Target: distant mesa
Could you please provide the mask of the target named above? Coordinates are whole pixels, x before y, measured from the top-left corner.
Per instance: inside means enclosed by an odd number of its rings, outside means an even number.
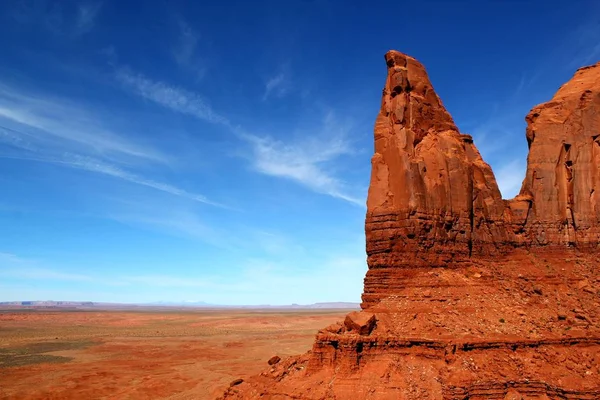
[[[387,74],[381,105],[374,127],[374,151],[365,225],[368,267],[360,312],[350,313],[345,320],[319,331],[310,353],[281,360],[274,369],[244,380],[243,384],[225,391],[224,399],[292,398],[301,399],[373,400],[394,399],[600,399],[600,116],[600,63],[579,69],[549,102],[536,106],[526,117],[527,129],[525,135],[529,149],[526,174],[519,194],[513,199],[503,200],[491,168],[482,158],[471,136],[460,132],[435,91],[423,66],[414,58],[392,50],[385,55]]]
[[[117,308],[121,309],[150,307],[193,308],[230,309],[296,309],[300,310],[307,309],[360,309],[360,303],[344,302],[325,302],[302,305],[298,304],[286,305],[226,305],[212,304],[204,302],[180,302],[162,301],[150,303],[113,303],[105,302],[75,301],[18,301],[0,302],[0,306],[21,307],[43,307],[66,308]]]
[[[96,303],[88,301],[56,301],[48,300],[46,301],[16,301],[0,302],[0,306],[14,306],[37,307],[90,307],[97,306],[103,303]]]

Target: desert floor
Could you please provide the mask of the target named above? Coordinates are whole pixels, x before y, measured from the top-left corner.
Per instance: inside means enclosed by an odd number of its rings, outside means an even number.
[[[0,399],[214,399],[235,379],[248,377],[268,368],[267,360],[275,354],[283,358],[309,350],[317,330],[343,318],[349,310],[287,310],[283,311],[263,310],[179,310],[155,309],[128,311],[68,310],[39,310],[7,309],[0,311]]]

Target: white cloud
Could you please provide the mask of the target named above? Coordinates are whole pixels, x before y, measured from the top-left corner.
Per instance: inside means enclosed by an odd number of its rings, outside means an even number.
[[[122,301],[125,292],[99,295],[99,287],[137,287],[137,293],[128,297],[127,301],[138,302],[161,300],[178,301],[195,297],[213,304],[244,305],[272,304],[277,305],[297,303],[305,304],[330,301],[359,301],[362,290],[362,280],[367,269],[363,237],[356,237],[357,243],[352,239],[345,248],[339,248],[333,253],[292,253],[276,258],[254,258],[246,260],[244,265],[224,265],[212,262],[210,271],[199,274],[191,272],[150,273],[115,275],[84,274],[52,268],[47,268],[36,260],[24,259],[11,253],[0,253],[0,277],[36,281],[78,282],[82,284],[100,285],[82,297],[62,294],[50,297],[71,300]],[[12,296],[13,300],[22,300],[26,297],[39,299],[42,292],[52,287],[36,287],[27,297],[21,291]],[[205,260],[199,259],[197,271],[202,271]],[[15,289],[15,284],[11,283],[8,289]],[[0,300],[7,300],[7,293],[3,293],[4,297]]]
[[[7,266],[7,264],[24,264],[30,262],[30,260],[23,259],[12,253],[0,252],[0,265],[5,266]]]
[[[78,282],[87,281],[93,281],[93,279],[87,275],[68,273],[52,270],[41,268],[27,268],[23,269],[9,269],[0,271],[0,276],[22,279],[50,280],[67,281],[74,281]]]
[[[340,301],[360,301],[360,295],[362,291],[362,282],[367,268],[365,255],[359,251],[351,251],[346,254],[336,253],[318,260],[304,259],[306,267],[302,267],[302,261],[291,264],[291,260],[279,262],[258,259],[250,260],[244,267],[239,280],[222,295],[216,294],[211,297],[206,297],[207,301],[214,303],[232,304],[236,300],[227,299],[227,295],[234,298],[243,299],[245,304],[284,304],[301,303],[308,304],[317,302]],[[230,294],[235,289],[235,298]],[[317,262],[319,267],[313,268]]]
[[[234,250],[237,241],[233,233],[223,231],[208,225],[194,212],[178,207],[169,207],[162,204],[145,201],[144,203],[121,202],[121,206],[119,210],[108,213],[108,217],[123,224],[142,227],[148,229],[175,236],[194,239],[211,245],[218,248],[229,250]]]
[[[26,134],[31,138],[42,138],[50,145],[63,148],[71,148],[75,150],[122,156],[160,162],[166,162],[166,157],[157,150],[134,143],[107,129],[98,122],[99,118],[83,107],[59,98],[47,97],[38,93],[28,93],[22,90],[18,90],[0,83],[0,121],[5,120],[3,127],[7,127],[7,122],[30,128]]]
[[[314,266],[317,261],[312,259],[274,261],[265,259],[251,259],[239,269],[234,278],[217,272],[211,276],[199,277],[193,274],[161,275],[150,274],[144,275],[123,276],[116,279],[125,284],[135,284],[155,288],[154,293],[162,293],[162,290],[171,289],[177,290],[178,298],[168,298],[172,301],[179,301],[192,296],[198,297],[198,289],[200,289],[200,299],[211,304],[236,305],[272,305],[309,304],[319,302],[333,302],[340,301],[359,302],[362,291],[362,282],[367,268],[365,255],[358,252],[351,252],[347,254],[333,254],[318,261],[318,268],[302,268],[302,262]],[[156,295],[164,299],[164,295]]]
[[[179,44],[176,48],[174,55],[176,61],[180,64],[187,65],[191,61],[196,49],[197,44],[199,39],[197,33],[191,28],[187,22],[182,19],[178,19],[178,23],[180,34],[180,40]]]
[[[253,230],[249,232],[243,232],[243,236],[249,239],[249,244],[253,249],[256,248],[260,249],[266,254],[274,256],[285,256],[306,254],[303,246],[295,240],[280,232],[270,232],[262,230]]]
[[[129,199],[114,198],[115,208],[107,213],[107,217],[123,224],[154,230],[161,233],[198,241],[214,247],[232,252],[249,252],[274,256],[287,256],[304,254],[304,248],[295,240],[280,232],[262,230],[246,226],[240,223],[226,229],[208,224],[203,214],[193,209],[193,207],[175,206],[171,203],[165,203],[157,199],[133,201]]]
[[[44,28],[54,34],[59,35],[65,35],[78,36],[87,33],[94,27],[96,18],[100,10],[102,3],[98,1],[88,1],[86,0],[74,2],[60,1],[32,1],[24,0],[22,1],[15,1],[11,8],[9,7],[8,14],[12,16],[17,22]]]
[[[163,275],[140,275],[136,276],[128,276],[121,278],[122,281],[143,285],[157,287],[171,287],[180,288],[185,287],[190,288],[202,288],[211,286],[211,284],[204,279],[200,279],[188,277],[182,277]]]
[[[146,99],[177,112],[190,115],[200,119],[211,123],[228,125],[227,119],[215,112],[207,101],[198,94],[160,82],[150,80],[140,74],[136,74],[125,68],[123,68],[117,71],[117,79],[136,94]]]
[[[199,33],[187,22],[183,18],[179,17],[176,20],[179,33],[177,44],[173,48],[173,56],[177,64],[186,70],[192,72],[198,81],[206,76],[207,70],[206,59],[199,56],[198,51],[198,47],[201,37]]]
[[[206,100],[198,94],[160,82],[150,80],[139,74],[135,74],[126,69],[120,69],[117,75],[118,79],[140,96],[179,113],[187,114],[210,123],[223,125],[232,131],[239,138],[251,146],[252,156],[250,160],[254,169],[260,173],[276,177],[290,179],[316,192],[344,200],[357,205],[364,206],[364,200],[348,193],[344,183],[326,170],[325,164],[330,163],[340,156],[352,153],[344,130],[340,130],[340,126],[331,113],[327,114],[318,135],[308,134],[301,142],[287,143],[267,137],[259,137],[245,132],[241,129],[233,126],[228,119],[213,110]]]
[[[288,74],[282,71],[278,74],[272,77],[266,82],[265,87],[265,91],[263,96],[263,100],[267,100],[270,96],[274,96],[280,98],[284,96],[288,92],[290,88],[290,83],[288,78]]]
[[[78,34],[83,34],[90,31],[93,27],[95,23],[95,20],[103,3],[99,2],[84,2],[78,4],[77,14],[75,24],[75,29]]]
[[[103,161],[80,155],[67,153],[63,155],[63,160],[57,161],[72,167],[103,174],[118,178],[140,185],[145,186],[174,195],[187,198],[199,202],[215,206],[223,206],[209,200],[205,196],[189,192],[185,190],[169,184],[159,182],[141,177],[110,164],[104,163]]]
[[[600,44],[597,39],[600,35],[600,22],[597,18],[593,18],[584,23],[580,24],[571,34],[566,36],[558,46],[558,52],[557,56],[561,56],[561,61],[566,60],[571,60],[566,66],[570,69],[574,69],[589,65],[600,61]]]
[[[0,253],[0,276],[7,278],[25,279],[46,280],[75,281],[90,281],[91,279],[88,275],[76,274],[39,267],[39,263],[35,260],[23,258],[11,253]]]
[[[160,182],[137,175],[118,166],[92,157],[68,152],[51,152],[35,146],[30,142],[18,136],[19,132],[14,130],[9,130],[0,126],[0,142],[4,142],[26,151],[25,154],[19,153],[15,154],[11,153],[0,153],[0,158],[17,159],[57,164],[101,174],[124,180],[135,184],[144,186],[173,195],[189,199],[198,202],[220,207],[225,207],[218,203],[211,201],[206,197],[202,195],[190,192],[169,184]]]
[[[130,168],[136,164],[149,162],[165,164],[169,159],[159,151],[133,142],[105,128],[98,122],[100,118],[81,106],[77,106],[68,101],[24,92],[0,83],[0,144],[8,145],[0,149],[0,157],[53,163],[106,175],[194,201],[217,206],[222,206],[202,195],[188,191],[179,187],[142,176],[120,166],[125,165]]]
[[[347,193],[344,182],[328,173],[321,165],[343,154],[348,154],[349,150],[343,140],[322,143],[324,150],[315,149],[310,143],[302,143],[288,144],[268,138],[255,138],[251,140],[253,155],[251,161],[254,169],[263,174],[292,180],[316,192],[329,195],[364,207],[364,201]]]
[[[347,137],[347,129],[329,113],[325,118],[321,126],[317,130],[317,134],[308,135],[300,135],[304,138],[294,143],[285,143],[268,137],[262,138],[247,134],[245,138],[251,145],[253,154],[251,161],[253,168],[259,172],[268,175],[292,180],[316,192],[329,195],[349,202],[364,207],[365,203],[364,199],[354,195],[349,194],[345,183],[327,171],[327,165],[342,156],[352,154],[353,150]]]

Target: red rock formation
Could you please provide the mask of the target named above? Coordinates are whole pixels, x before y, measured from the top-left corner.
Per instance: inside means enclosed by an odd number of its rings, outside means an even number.
[[[599,202],[600,178],[600,63],[593,66],[579,69],[571,81],[561,87],[551,101],[535,107],[527,117],[527,140],[530,147],[527,172],[519,198],[527,199],[531,205],[525,226],[529,234],[528,240],[535,245],[553,245],[597,248],[600,241],[600,206]]]
[[[375,153],[372,159],[372,173],[367,202],[366,233],[369,271],[365,280],[364,307],[368,307],[396,290],[404,274],[396,273],[399,268],[441,267],[449,263],[469,260],[472,254],[485,255],[494,254],[494,241],[507,241],[502,222],[504,209],[501,195],[490,167],[483,161],[470,136],[460,134],[452,119],[435,93],[423,66],[416,60],[400,53],[392,51],[386,54],[388,76],[384,90],[381,109],[375,123]]]
[[[280,362],[276,367],[227,391],[224,398],[321,399],[600,399],[600,275],[598,249],[600,238],[600,216],[597,204],[600,161],[600,64],[582,69],[548,103],[535,107],[528,116],[527,138],[530,148],[527,171],[520,194],[513,200],[502,200],[493,173],[477,151],[470,136],[461,134],[436,94],[422,65],[412,58],[394,51],[386,54],[388,72],[381,108],[375,124],[375,149],[367,204],[366,231],[369,270],[365,279],[362,312],[349,314],[344,322],[333,325],[319,332],[311,353]]]

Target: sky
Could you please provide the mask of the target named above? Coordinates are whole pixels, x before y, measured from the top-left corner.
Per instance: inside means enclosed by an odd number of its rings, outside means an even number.
[[[169,1],[17,0],[0,2],[0,252],[0,301],[59,300],[141,303],[162,301],[257,305],[344,301],[359,302],[366,269],[364,222],[373,143],[373,128],[386,75],[385,52],[394,48],[422,61],[436,90],[462,132],[472,135],[485,160],[491,164],[505,199],[518,193],[526,166],[525,116],[533,106],[547,100],[582,66],[600,61],[600,7],[593,1],[554,2],[550,8],[546,1],[381,1],[371,7],[368,2],[323,0],[285,1]]]

